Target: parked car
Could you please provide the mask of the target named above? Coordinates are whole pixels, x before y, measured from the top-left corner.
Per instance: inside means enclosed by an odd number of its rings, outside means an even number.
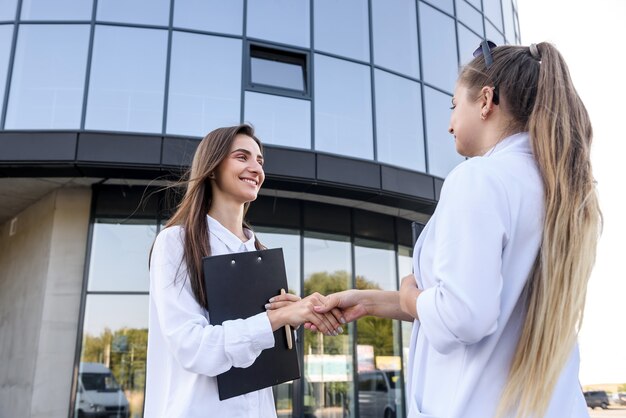
[[[401,401],[401,394],[399,382],[400,375],[400,371],[394,370],[373,370],[371,371],[359,372],[358,377],[359,383],[359,409],[361,418],[396,418],[397,414],[397,406]]]
[[[588,407],[595,409],[596,407],[600,407],[603,409],[607,409],[609,404],[609,399],[606,391],[588,391],[583,393]]]
[[[112,374],[111,370],[101,363],[94,363],[86,362],[80,364],[78,386],[79,384],[76,405],[77,414],[78,418],[129,418],[129,403],[124,393]]]

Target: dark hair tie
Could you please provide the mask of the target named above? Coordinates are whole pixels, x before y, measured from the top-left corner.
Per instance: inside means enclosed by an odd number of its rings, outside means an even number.
[[[537,45],[533,43],[529,47],[530,55],[536,60],[540,62],[541,60],[541,56],[539,51]]]

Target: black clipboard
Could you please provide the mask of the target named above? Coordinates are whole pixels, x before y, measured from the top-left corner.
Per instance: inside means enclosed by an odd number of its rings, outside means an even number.
[[[225,320],[244,319],[265,311],[264,306],[271,297],[279,295],[281,289],[288,290],[282,248],[252,251],[207,257],[203,258],[203,269],[210,323],[214,325],[221,325]],[[289,350],[285,329],[283,326],[274,332],[275,346],[270,349],[263,350],[252,365],[246,368],[232,368],[228,371],[217,376],[219,399],[223,400],[299,378],[300,372],[295,344]],[[292,341],[295,341],[292,330]]]

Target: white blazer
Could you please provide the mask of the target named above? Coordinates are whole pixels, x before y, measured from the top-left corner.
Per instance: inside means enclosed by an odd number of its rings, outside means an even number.
[[[519,133],[503,140],[483,156],[470,159],[462,163],[451,172],[444,183],[437,208],[415,245],[413,263],[417,283],[422,292],[416,302],[419,321],[415,321],[410,345],[409,383],[407,392],[409,417],[450,418],[485,418],[494,416],[508,373],[525,315],[525,304],[521,295],[538,252],[542,235],[544,209],[542,180],[532,153],[528,133]],[[579,354],[576,346],[558,381],[545,418],[589,417],[578,378]]]

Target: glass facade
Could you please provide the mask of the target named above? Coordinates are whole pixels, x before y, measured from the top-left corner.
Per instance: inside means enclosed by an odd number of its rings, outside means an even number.
[[[214,128],[246,121],[256,124],[267,143],[364,159],[444,177],[458,160],[444,122],[449,116],[449,106],[434,108],[425,107],[430,89],[451,97],[459,66],[468,61],[479,40],[486,36],[498,43],[519,43],[516,3],[511,0],[467,0],[333,1],[235,0],[226,2],[216,0],[58,1],[52,6],[44,0],[1,1],[0,5],[0,130],[89,130],[201,137]],[[271,57],[272,53],[297,56],[298,63]],[[259,56],[252,51],[254,44],[270,54],[270,58]],[[46,73],[31,70],[46,67]],[[439,122],[435,127],[426,120]]]
[[[43,0],[0,1],[0,130],[130,133],[199,138],[216,127],[247,121],[256,126],[258,135],[266,144],[368,160],[444,178],[461,160],[447,131],[456,74],[484,36],[500,43],[519,43],[516,4],[511,0],[367,0],[226,0],[106,0],[60,0],[53,5]],[[148,318],[148,252],[167,215],[163,208],[135,211],[137,204],[99,203],[112,197],[96,187],[85,278],[73,410],[94,413],[85,393],[104,389],[117,394],[117,403],[109,415],[143,417]],[[302,296],[354,288],[398,289],[400,278],[411,272],[411,242],[401,237],[410,224],[404,219],[346,207],[323,205],[311,201],[261,198],[248,213],[259,237],[268,248],[283,247],[290,290]],[[278,417],[406,417],[404,389],[411,324],[365,317],[334,338],[299,330],[302,379],[274,387]],[[281,219],[263,207],[288,205]],[[281,54],[299,60],[297,66],[279,58]],[[272,53],[263,57],[254,54],[254,48]]]

